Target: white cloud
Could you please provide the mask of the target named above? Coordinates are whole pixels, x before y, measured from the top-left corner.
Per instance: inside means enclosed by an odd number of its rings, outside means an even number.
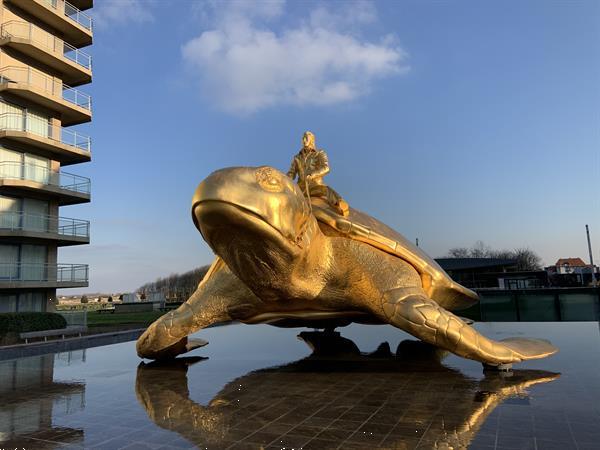
[[[345,2],[333,11],[321,5],[310,11],[304,20],[287,21],[293,26],[287,28],[284,21],[281,31],[277,31],[274,22],[285,19],[285,5],[283,1],[253,2],[247,1],[223,3],[212,9],[209,27],[182,47],[183,58],[196,73],[205,94],[213,99],[220,108],[233,113],[250,113],[269,107],[281,105],[328,105],[353,100],[369,92],[374,82],[379,78],[408,71],[406,54],[396,43],[392,36],[384,36],[377,42],[371,42],[361,37],[361,28],[377,20],[376,10],[371,2]]]
[[[104,27],[115,24],[119,25],[127,23],[142,23],[154,21],[154,17],[151,11],[152,1],[132,0],[100,0],[93,10],[94,25]]]

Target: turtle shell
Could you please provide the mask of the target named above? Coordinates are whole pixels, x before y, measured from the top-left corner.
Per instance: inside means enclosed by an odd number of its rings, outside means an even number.
[[[464,309],[476,303],[479,299],[477,294],[457,283],[438,265],[436,261],[399,233],[371,216],[358,210],[351,208],[348,216],[342,216],[331,209],[320,198],[312,198],[312,211],[318,222],[334,229],[338,234],[351,239],[363,242],[402,259],[412,265],[421,276],[423,287],[428,296],[447,310],[457,310]]]

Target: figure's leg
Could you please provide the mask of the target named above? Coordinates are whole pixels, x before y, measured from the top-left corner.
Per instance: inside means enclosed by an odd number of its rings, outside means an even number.
[[[328,203],[338,211],[341,215],[345,217],[349,215],[349,206],[347,202],[343,199],[339,193],[329,186],[327,186],[326,193],[326,198]]]
[[[453,314],[440,306],[417,289],[413,288],[403,289],[391,289],[383,295],[383,315],[390,324],[402,329],[426,342],[450,351],[460,356],[496,366],[503,364],[509,364],[529,359],[543,358],[557,352],[556,348],[546,341],[537,339],[511,338],[500,341],[495,341],[487,338]]]
[[[171,358],[206,344],[206,342],[188,340],[187,336],[210,325],[231,320],[230,309],[238,304],[240,299],[251,301],[257,297],[236,277],[229,270],[221,259],[217,258],[195,292],[177,309],[162,316],[153,323],[148,328],[137,341],[137,352],[140,357],[152,359],[162,359]]]

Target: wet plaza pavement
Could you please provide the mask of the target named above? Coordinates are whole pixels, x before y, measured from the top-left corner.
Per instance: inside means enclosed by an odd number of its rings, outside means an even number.
[[[140,364],[134,342],[0,362],[0,448],[93,448],[104,449],[215,448],[295,448],[436,449],[451,448],[498,449],[600,449],[600,331],[598,322],[520,323],[480,323],[476,327],[489,337],[500,339],[511,336],[548,338],[561,350],[550,358],[518,364],[511,373],[484,373],[480,364],[438,351],[391,327],[354,325],[339,329],[340,335],[271,327],[266,325],[232,325],[204,330],[198,335],[211,343],[170,364]]]

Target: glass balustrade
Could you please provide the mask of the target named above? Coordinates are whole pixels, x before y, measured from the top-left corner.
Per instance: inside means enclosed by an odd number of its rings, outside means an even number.
[[[0,179],[10,179],[23,180],[37,182],[42,184],[56,186],[62,189],[84,194],[90,194],[91,188],[91,182],[89,178],[76,175],[64,172],[55,172],[44,166],[17,162],[0,162]]]
[[[19,211],[0,211],[0,229],[14,231],[30,231],[46,233],[53,233],[68,237],[78,237],[89,238],[90,222],[85,220],[38,214],[31,214]]]
[[[19,131],[31,133],[46,138],[56,141],[65,145],[71,146],[87,152],[91,152],[91,141],[90,137],[77,131],[72,130],[52,124],[48,121],[41,122],[39,116],[34,116],[24,113],[5,113],[0,115],[0,131]]]
[[[92,59],[90,55],[65,42],[61,39],[31,23],[19,21],[9,21],[4,23],[0,27],[0,36],[5,37],[14,37],[28,40],[42,47],[51,53],[57,53],[60,57],[64,57],[91,71]]]
[[[60,80],[49,76],[38,70],[28,67],[8,66],[0,70],[0,83],[17,83],[27,85],[43,91],[49,95],[60,98],[87,110],[91,111],[91,97],[88,95],[66,85]]]

